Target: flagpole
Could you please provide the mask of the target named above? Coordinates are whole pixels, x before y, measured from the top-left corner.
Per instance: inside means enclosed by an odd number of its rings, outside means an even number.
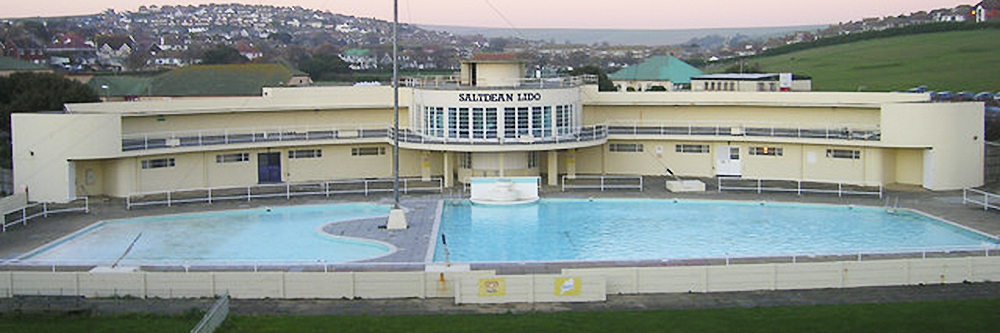
[[[399,128],[399,88],[398,65],[398,0],[394,0],[393,13],[392,40],[392,50],[393,75],[392,80],[394,100],[393,109],[394,114],[393,137],[393,187],[394,203],[389,215],[386,228],[392,230],[408,229],[404,211],[400,208],[399,187],[399,137],[400,133]]]

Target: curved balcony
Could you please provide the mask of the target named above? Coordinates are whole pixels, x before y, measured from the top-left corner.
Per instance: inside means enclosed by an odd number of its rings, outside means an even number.
[[[800,124],[755,122],[733,123],[705,122],[639,122],[623,120],[611,120],[608,126],[608,132],[612,135],[649,135],[714,136],[754,137],[817,139],[840,140],[875,141],[881,141],[881,132],[877,126],[861,124]]]
[[[608,135],[608,126],[600,125],[580,127],[574,132],[545,137],[536,137],[529,135],[524,135],[514,138],[497,137],[495,132],[482,131],[471,133],[472,138],[454,138],[425,135],[409,129],[402,129],[398,140],[402,143],[418,145],[437,145],[437,149],[452,150],[459,150],[463,147],[474,146],[510,147],[510,148],[531,150],[531,146],[541,149],[548,149],[551,145],[588,146],[603,144],[606,140]],[[393,139],[391,129],[389,139]]]
[[[400,82],[401,86],[421,89],[434,90],[499,90],[522,89],[549,89],[570,88],[577,87],[588,84],[597,84],[598,79],[596,75],[582,75],[582,76],[546,78],[521,78],[504,80],[501,82],[490,82],[483,79],[479,79],[479,85],[472,85],[457,76],[442,76],[410,77],[402,78]]]

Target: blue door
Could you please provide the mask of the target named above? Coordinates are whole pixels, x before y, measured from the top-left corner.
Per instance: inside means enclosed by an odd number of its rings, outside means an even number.
[[[258,156],[258,167],[259,183],[279,183],[282,181],[281,172],[281,153],[260,153]]]

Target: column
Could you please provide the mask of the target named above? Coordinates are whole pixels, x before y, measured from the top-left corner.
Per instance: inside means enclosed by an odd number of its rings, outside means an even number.
[[[554,150],[548,152],[548,186],[558,186],[558,177],[559,179],[558,170],[558,151]]]
[[[431,177],[431,162],[430,164],[431,153],[428,151],[422,151],[421,154],[421,175],[422,181],[430,181]]]
[[[454,179],[453,181],[454,167],[452,164],[452,156],[455,154],[451,152],[443,152],[443,177],[444,187],[448,188],[453,187]]]
[[[569,178],[576,178],[576,160],[575,155],[576,149],[571,149],[567,151],[567,156],[566,160],[567,172]]]
[[[500,152],[498,155],[499,173],[499,177],[505,177],[505,153]]]

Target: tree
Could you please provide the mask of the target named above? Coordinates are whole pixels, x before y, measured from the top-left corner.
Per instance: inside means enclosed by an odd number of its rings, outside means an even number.
[[[316,81],[332,81],[345,74],[350,72],[348,65],[341,59],[337,55],[328,53],[320,53],[315,55],[303,57],[298,64],[299,69],[309,74]]]
[[[202,58],[204,64],[233,64],[245,62],[247,59],[241,55],[239,51],[232,47],[224,45],[218,45],[216,47],[206,50]]]
[[[591,75],[596,75],[598,78],[598,83],[599,91],[615,91],[617,90],[614,84],[607,75],[600,67],[596,66],[589,65],[576,68],[569,73],[575,76],[588,74]]]

